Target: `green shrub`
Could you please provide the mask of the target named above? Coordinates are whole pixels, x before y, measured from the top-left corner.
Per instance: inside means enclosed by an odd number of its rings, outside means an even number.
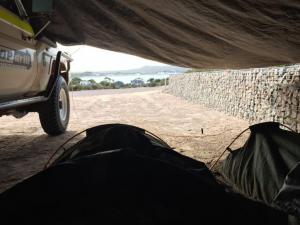
[[[111,89],[128,88],[141,87],[139,86],[133,85],[130,83],[124,84],[123,82],[119,81],[114,82],[112,79],[107,78],[102,81],[98,83],[93,79],[89,80],[90,85],[82,85],[80,84],[83,80],[77,77],[74,78],[73,77],[69,85],[71,91],[89,90],[106,89]],[[158,79],[150,78],[147,82],[140,86],[145,87],[152,87],[161,86],[165,85],[165,81],[168,83],[169,78],[163,79]]]

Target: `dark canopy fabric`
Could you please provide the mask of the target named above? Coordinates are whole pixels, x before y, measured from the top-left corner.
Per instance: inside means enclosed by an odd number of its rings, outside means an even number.
[[[300,62],[300,2],[296,0],[242,0],[218,1],[196,0],[126,0],[122,1],[114,0],[54,0],[54,12],[51,17],[52,23],[45,29],[45,34],[54,40],[63,44],[70,45],[85,44],[105,49],[127,53],[167,63],[185,67],[202,68],[236,68],[257,67]],[[36,31],[46,22],[40,18],[31,17]]]
[[[300,196],[299,192],[300,174],[299,164],[300,160],[300,134],[280,129],[279,124],[270,122],[254,125],[250,127],[251,135],[243,147],[230,153],[224,162],[221,168],[222,172],[236,188],[249,197],[280,208],[285,211],[294,215],[300,219]],[[300,223],[299,219],[298,224]]]

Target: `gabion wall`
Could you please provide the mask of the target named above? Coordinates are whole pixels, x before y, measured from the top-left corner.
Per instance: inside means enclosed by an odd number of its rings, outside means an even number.
[[[169,85],[167,91],[174,95],[182,97],[188,100],[225,113],[230,115],[249,120],[251,124],[267,121],[278,121],[300,132],[300,65],[294,65],[292,66],[260,68],[240,70],[227,70],[207,72],[198,72],[172,76],[170,78]]]

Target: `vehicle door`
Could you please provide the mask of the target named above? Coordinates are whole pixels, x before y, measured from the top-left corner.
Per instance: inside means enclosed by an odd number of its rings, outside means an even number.
[[[21,18],[20,12],[16,1],[10,1],[0,0],[0,102],[3,101],[26,97],[31,95],[33,84],[36,78],[37,72],[35,42],[33,39],[34,33],[32,27],[26,20]]]

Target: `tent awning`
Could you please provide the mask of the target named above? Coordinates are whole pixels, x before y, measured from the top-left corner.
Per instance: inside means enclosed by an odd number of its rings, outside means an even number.
[[[51,17],[52,22],[45,31],[46,35],[58,42],[67,45],[85,44],[109,50],[127,53],[166,63],[185,67],[202,68],[239,68],[256,67],[296,63],[300,62],[300,2],[296,0],[259,0],[253,1],[249,0],[243,1],[238,0],[224,1],[184,0],[127,0],[123,1],[113,0],[54,0],[54,11]],[[42,25],[44,21],[32,18],[36,29]]]

